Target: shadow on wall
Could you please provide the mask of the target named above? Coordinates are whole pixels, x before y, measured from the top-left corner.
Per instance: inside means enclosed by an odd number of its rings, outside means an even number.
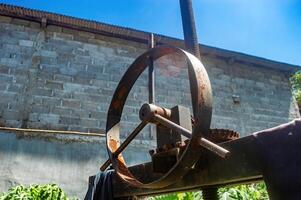
[[[94,160],[100,163],[108,158],[107,152],[106,148],[105,137],[99,136],[94,136],[62,135],[38,133],[34,134],[9,132],[7,131],[0,131],[0,156],[11,155],[21,155],[30,156],[34,157],[38,159],[51,159],[69,162],[84,162]],[[129,164],[139,161],[143,162],[147,161],[143,149],[147,150],[147,145],[139,144],[131,144],[126,151],[130,152],[124,155],[126,160],[129,161]],[[136,151],[138,147],[140,150]]]

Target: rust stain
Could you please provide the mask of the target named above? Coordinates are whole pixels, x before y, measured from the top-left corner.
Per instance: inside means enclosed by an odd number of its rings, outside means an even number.
[[[124,97],[124,96],[128,90],[129,89],[124,86],[122,86],[119,91],[118,98],[120,98],[120,99]]]
[[[114,101],[113,103],[112,101],[112,106],[114,109],[118,109],[120,106],[120,101]]]
[[[112,153],[113,153],[118,149],[119,143],[117,140],[110,138],[112,139],[109,139],[108,145]]]

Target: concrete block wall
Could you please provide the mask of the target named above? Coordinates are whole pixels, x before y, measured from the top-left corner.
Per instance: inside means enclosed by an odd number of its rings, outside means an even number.
[[[250,64],[247,65],[242,63],[232,63],[228,61],[215,58],[205,59],[205,62],[211,78],[214,100],[213,120],[212,125],[219,128],[227,128],[237,130],[243,135],[247,135],[260,130],[276,126],[292,119],[300,117],[299,110],[296,104],[295,100],[292,96],[291,87],[289,82],[290,74]],[[237,98],[240,103],[234,103]]]
[[[66,192],[69,197],[76,197],[83,200],[88,188],[88,180],[89,176],[95,175],[99,170],[100,165],[106,161],[107,157],[107,153],[105,148],[100,148],[105,146],[105,138],[97,136],[81,136],[74,134],[60,134],[32,132],[8,131],[1,130],[0,135],[0,192],[7,192],[8,189],[16,185],[23,184],[23,185],[56,183]],[[133,146],[127,148],[127,152],[124,156],[130,166],[141,162],[149,161],[148,150],[147,146],[137,143]]]
[[[138,56],[148,48],[144,44],[61,27],[50,25],[42,29],[38,23],[9,17],[0,16],[0,95],[0,126],[62,130],[70,130],[88,132],[102,132],[105,128],[107,110],[113,93],[119,81],[127,68],[134,60]],[[292,98],[289,82],[289,74],[282,71],[267,68],[248,63],[244,63],[228,60],[210,55],[205,55],[202,60],[208,71],[212,84],[214,99],[212,127],[235,129],[243,135],[286,122],[290,119],[300,115]],[[189,106],[190,100],[189,84],[184,61],[175,55],[161,59],[156,63],[156,100],[161,105],[169,107],[180,104]],[[141,105],[147,101],[147,74],[143,73],[139,79],[127,101],[122,126],[123,134],[127,135],[132,128],[138,123],[138,112]],[[148,127],[139,135],[139,139],[149,140],[154,138],[154,130]],[[239,103],[234,102],[235,97],[239,99]]]

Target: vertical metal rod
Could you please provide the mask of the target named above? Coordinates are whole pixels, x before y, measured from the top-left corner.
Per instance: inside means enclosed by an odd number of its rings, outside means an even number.
[[[193,54],[198,58],[201,60],[199,46],[196,32],[195,23],[192,4],[192,0],[180,0],[180,4],[182,20],[183,31],[184,33],[185,46],[186,50]],[[205,189],[203,190],[204,196],[204,200],[216,200],[218,199],[218,195],[217,188],[213,188],[215,189]]]
[[[151,57],[149,57],[149,64],[148,68],[149,72],[149,78],[148,76],[149,82],[148,86],[149,92],[149,103],[151,104],[155,102],[155,80],[154,65],[153,58]],[[152,32],[149,36],[149,49],[154,48],[155,44],[154,38],[154,34]]]
[[[218,192],[218,188],[214,188],[216,187],[212,188],[207,188],[203,189],[202,195],[203,193],[203,199],[206,200],[218,200],[219,198]]]
[[[182,24],[183,28],[184,36],[186,50],[193,54],[198,58],[200,59],[200,53],[197,35],[195,25],[194,15],[193,13],[192,0],[180,0],[180,4],[182,20]]]

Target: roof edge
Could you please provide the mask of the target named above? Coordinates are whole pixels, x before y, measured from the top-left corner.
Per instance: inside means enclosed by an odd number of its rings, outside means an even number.
[[[108,24],[91,20],[83,19],[49,12],[26,8],[18,6],[11,5],[0,3],[0,15],[1,15],[33,21],[41,23],[46,23],[46,25],[55,25],[59,26],[103,35],[132,41],[147,44],[150,32],[147,32],[130,28],[113,25]],[[238,62],[254,64],[255,65],[293,73],[300,70],[301,66],[285,63],[264,58],[250,55],[243,53],[232,51],[200,44],[200,50],[201,54],[210,56],[214,56],[229,60],[231,62]],[[154,34],[158,44],[168,44],[183,47],[184,45],[184,40],[179,39],[158,34]]]

